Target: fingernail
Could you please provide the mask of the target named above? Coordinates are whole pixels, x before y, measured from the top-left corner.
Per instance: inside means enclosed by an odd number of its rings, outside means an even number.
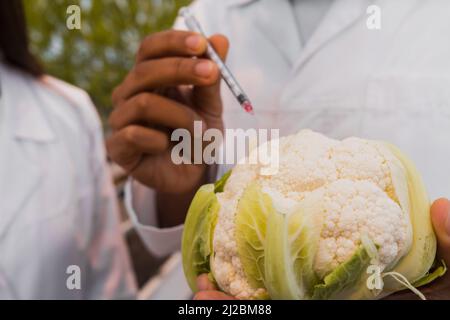
[[[203,62],[199,62],[195,67],[195,71],[196,75],[203,77],[208,77],[211,75],[213,68],[213,63],[209,61],[201,61]]]
[[[195,51],[199,49],[202,42],[202,37],[201,37],[197,35],[192,35],[192,36],[187,37],[185,42],[187,47]]]

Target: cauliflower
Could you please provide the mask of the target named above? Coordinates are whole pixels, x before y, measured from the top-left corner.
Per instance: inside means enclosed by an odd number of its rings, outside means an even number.
[[[385,143],[354,138],[337,141],[306,129],[294,135],[281,138],[279,142],[279,167],[276,175],[262,176],[259,164],[240,163],[219,184],[222,191],[209,184],[200,191],[189,210],[183,244],[185,272],[194,290],[192,277],[208,271],[222,290],[240,299],[276,298],[287,299],[342,298],[370,298],[379,297],[403,288],[396,283],[387,281],[383,292],[370,291],[366,286],[367,266],[375,264],[383,271],[399,272],[413,282],[425,275],[433,262],[436,245],[428,215],[429,206],[424,188],[416,170],[398,149]],[[197,254],[201,262],[193,267],[193,254]],[[202,200],[203,212],[194,203]],[[257,152],[267,146],[262,146],[252,152]],[[198,199],[203,195],[208,200]]]

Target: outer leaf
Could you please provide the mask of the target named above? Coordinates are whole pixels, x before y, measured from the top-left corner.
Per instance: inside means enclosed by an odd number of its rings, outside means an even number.
[[[408,183],[408,188],[410,204],[410,218],[412,223],[413,233],[413,241],[409,253],[400,260],[393,270],[403,275],[412,283],[420,280],[428,271],[434,262],[436,251],[436,239],[430,219],[430,203],[428,199],[426,190],[420,175],[413,163],[396,147],[387,143],[385,144],[389,149],[400,161],[406,170]],[[385,282],[385,289],[386,293],[391,293],[403,289],[402,285],[388,278]]]
[[[447,268],[444,261],[442,259],[439,266],[435,268],[434,269],[434,270],[427,274],[419,280],[414,283],[413,284],[414,287],[420,287],[428,284],[432,282],[438,278],[442,276],[447,272]]]
[[[253,183],[248,186],[238,203],[236,221],[236,228],[235,230],[238,253],[240,257],[244,271],[251,286],[255,288],[264,288],[264,246],[266,234],[266,224],[268,213],[273,210],[271,199],[267,194],[263,193],[257,183]]]
[[[321,223],[320,217],[311,215],[307,213],[304,206],[300,206],[288,215],[277,212],[273,210],[269,212],[266,242],[265,270],[266,280],[266,287],[272,299],[303,299],[310,296],[314,285],[318,280],[313,270],[313,263],[320,235]]]
[[[219,204],[215,195],[213,183],[201,187],[197,192],[190,206],[185,223],[182,241],[182,247],[183,269],[189,285],[191,289],[195,292],[197,291],[196,280],[197,276],[201,274],[210,272],[210,257],[212,253],[212,238],[219,208]]]
[[[345,289],[356,285],[361,282],[361,277],[364,275],[367,268],[370,264],[371,259],[366,250],[362,245],[349,260],[341,265],[325,277],[323,283],[315,286],[312,299],[328,299],[333,298]]]
[[[232,170],[231,170],[227,172],[214,184],[215,189],[214,190],[215,193],[219,193],[223,192],[227,181],[229,180],[227,179],[231,176]]]

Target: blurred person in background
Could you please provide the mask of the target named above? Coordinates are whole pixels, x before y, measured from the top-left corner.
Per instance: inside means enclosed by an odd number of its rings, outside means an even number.
[[[0,267],[0,299],[126,299],[135,297],[136,287],[127,251],[119,227],[119,217],[114,188],[106,161],[101,125],[97,113],[88,96],[84,91],[46,75],[29,50],[23,7],[20,0],[0,1]]]
[[[449,0],[422,0],[379,1],[357,0],[197,0],[190,6],[208,35],[218,33],[225,35],[232,45],[227,62],[253,102],[260,128],[279,128],[281,135],[292,134],[306,127],[338,139],[353,136],[390,141],[410,155],[422,173],[432,199],[450,195],[450,40]],[[253,124],[225,87],[220,93],[219,74],[216,64],[205,58],[206,39],[191,32],[170,30],[148,36],[141,44],[134,67],[113,93],[114,110],[109,120],[114,132],[107,144],[111,157],[132,175],[126,192],[128,210],[150,250],[163,255],[179,249],[183,222],[190,200],[200,185],[217,179],[208,165],[175,165],[170,158],[171,144],[167,129],[184,128],[192,132],[194,120],[202,120],[205,128],[251,128]],[[450,203],[444,198],[433,204],[431,215],[438,239],[440,256],[450,265]],[[448,274],[432,285],[430,298],[449,298],[450,279]],[[366,23],[369,16],[366,9],[374,2],[381,10],[381,29],[370,30]],[[229,43],[223,35],[215,35],[208,40],[225,59]],[[200,294],[201,298],[225,298],[222,293],[207,291]],[[214,288],[202,277],[199,287],[209,291]],[[186,29],[181,19],[175,23],[175,29]],[[173,88],[162,94],[159,88]],[[220,166],[219,175],[227,170]],[[179,85],[192,85],[188,89]]]

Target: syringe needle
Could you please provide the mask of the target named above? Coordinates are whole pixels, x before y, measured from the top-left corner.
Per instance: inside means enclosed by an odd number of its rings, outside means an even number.
[[[222,77],[229,88],[240,104],[244,111],[250,114],[254,114],[253,106],[250,101],[248,97],[224,62],[219,56],[215,50],[209,42],[207,42],[207,55],[212,61],[216,63],[220,72]],[[180,8],[179,15],[184,18],[185,23],[189,30],[196,32],[202,35],[206,38],[206,36],[202,29],[200,24],[188,7]]]

